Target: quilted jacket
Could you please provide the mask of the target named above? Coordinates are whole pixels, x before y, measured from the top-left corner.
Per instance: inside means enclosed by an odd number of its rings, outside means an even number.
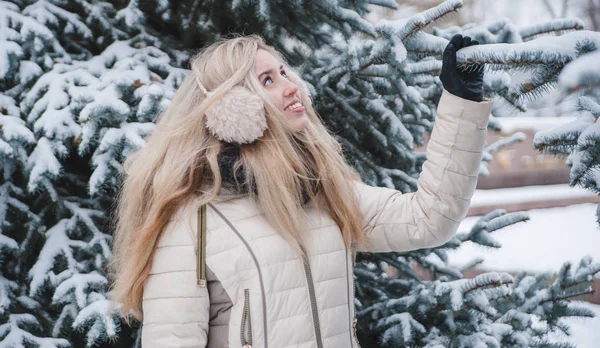
[[[355,333],[353,267],[354,253],[368,250],[349,250],[345,247],[340,230],[328,215],[309,206],[309,234],[305,247],[308,258],[299,257],[266,221],[258,206],[246,195],[221,195],[219,199],[208,204],[206,212],[206,286],[196,285],[197,206],[192,203],[182,205],[164,230],[153,258],[151,272],[144,286],[142,348],[166,347],[211,348],[244,347],[285,348],[359,348]],[[466,215],[477,180],[492,101],[475,102],[459,98],[443,91],[433,131],[427,147],[427,160],[420,175],[417,192],[404,194],[394,189],[373,187],[358,182],[354,184],[365,219],[364,232],[371,247],[368,252],[399,252],[441,245],[451,238]]]

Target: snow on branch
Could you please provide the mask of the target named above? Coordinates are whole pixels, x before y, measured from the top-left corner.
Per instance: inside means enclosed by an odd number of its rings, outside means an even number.
[[[120,321],[117,313],[108,313],[108,309],[111,308],[111,302],[102,295],[98,293],[93,293],[89,295],[92,297],[89,305],[82,309],[74,320],[72,324],[74,328],[86,331],[87,347],[94,347],[98,342],[113,341],[119,332],[119,328]]]
[[[600,66],[596,63],[600,57],[600,53],[597,49],[600,45],[600,33],[589,31],[578,31],[555,37],[542,37],[526,42],[511,44],[506,43],[482,45],[468,47],[457,52],[457,59],[462,69],[467,69],[475,65],[486,64],[490,69],[511,71],[520,70],[533,72],[530,80],[511,90],[508,95],[515,94],[517,98],[533,98],[538,97],[559,85],[569,93],[576,90],[594,88],[600,86]]]
[[[513,69],[523,66],[553,64],[556,65],[563,65],[578,57],[577,44],[581,42],[588,42],[593,43],[597,46],[600,45],[600,33],[591,31],[582,30],[555,37],[541,37],[531,41],[519,43],[509,44],[503,43],[473,46],[462,49],[457,52],[457,63],[468,65],[475,64],[487,64],[498,65],[499,68],[504,69],[508,68]]]
[[[72,347],[68,340],[62,338],[42,337],[36,336],[30,332],[32,327],[38,328],[40,326],[40,322],[33,315],[26,313],[20,313],[18,314],[10,314],[8,317],[6,322],[0,325],[0,334],[2,338],[0,345],[4,347],[24,347],[28,345],[34,345],[38,347],[52,347],[63,348]]]
[[[533,144],[534,148],[543,152],[546,153],[558,155],[567,155],[571,153],[577,144],[577,140],[583,131],[584,132],[590,126],[595,124],[595,117],[590,113],[583,113],[572,121],[562,125],[545,130],[537,131],[533,139]]]
[[[404,42],[423,30],[425,28],[443,17],[456,12],[461,8],[463,4],[462,0],[448,0],[441,3],[441,4],[423,12],[415,14],[407,19],[402,19],[390,21],[383,19],[379,20],[376,27],[377,31],[392,36],[399,38],[400,41]]]
[[[336,0],[332,0],[328,1],[316,1],[312,4],[319,7],[322,12],[325,13],[334,20],[338,22],[345,23],[365,33],[375,36],[376,34],[374,27],[370,22],[363,18],[354,10],[345,8]]]
[[[520,33],[523,41],[529,41],[539,36],[554,33],[561,35],[568,31],[579,30],[584,30],[584,23],[581,19],[577,18],[557,18],[544,23],[526,27],[521,28]]]
[[[584,89],[600,89],[600,49],[598,49],[593,52],[582,55],[576,60],[566,65],[561,74],[558,80],[559,86],[569,93]]]

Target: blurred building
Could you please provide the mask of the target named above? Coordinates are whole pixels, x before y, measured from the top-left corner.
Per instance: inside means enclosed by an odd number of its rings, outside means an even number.
[[[514,117],[504,117],[495,119],[504,127],[504,133],[488,131],[487,144],[492,144],[517,132],[524,133],[525,139],[521,142],[515,143],[493,154],[493,160],[487,164],[489,175],[485,176],[479,176],[477,186],[467,216],[481,216],[495,209],[504,209],[509,212],[546,208],[559,207],[583,203],[599,203],[599,196],[592,192],[576,187],[568,187],[570,170],[566,165],[567,158],[544,154],[533,148],[533,139],[537,131],[559,126],[572,120],[577,116],[561,117],[543,117],[521,114]],[[425,145],[415,150],[424,152],[427,144],[427,137]]]

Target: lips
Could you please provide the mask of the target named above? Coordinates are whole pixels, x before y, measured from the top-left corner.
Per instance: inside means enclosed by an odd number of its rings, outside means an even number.
[[[292,100],[292,102],[291,102],[282,109],[286,110],[291,106],[297,103],[300,103],[301,106],[303,104],[299,102],[301,101],[297,100]]]

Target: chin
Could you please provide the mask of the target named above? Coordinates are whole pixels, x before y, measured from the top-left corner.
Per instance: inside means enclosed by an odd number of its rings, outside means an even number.
[[[307,127],[310,122],[310,119],[306,113],[301,114],[303,115],[293,115],[295,116],[289,118],[290,123],[289,124],[290,128],[294,131],[303,131]]]
[[[299,131],[304,131],[310,122],[310,118],[309,120],[308,116],[305,116],[300,119],[296,121],[293,125],[294,130],[299,132]]]

